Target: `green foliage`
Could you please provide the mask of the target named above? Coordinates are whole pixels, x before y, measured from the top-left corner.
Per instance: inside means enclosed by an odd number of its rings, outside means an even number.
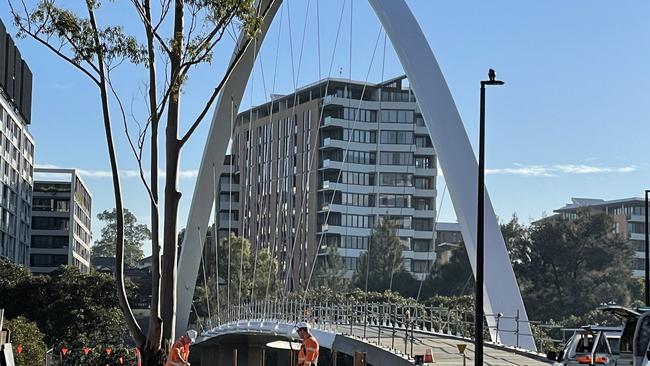
[[[459,296],[473,293],[474,289],[474,278],[468,257],[464,247],[460,247],[453,250],[448,263],[442,265],[437,262],[431,275],[425,282],[423,286],[423,296],[433,295],[446,296]]]
[[[397,228],[395,224],[389,220],[382,220],[373,228],[369,242],[369,259],[368,252],[361,255],[357,269],[353,276],[352,282],[357,288],[366,289],[366,274],[368,279],[368,291],[382,291],[395,289],[401,293],[407,293],[412,296],[414,291],[417,295],[417,288],[419,284],[412,277],[403,267],[402,251],[403,247],[396,233]],[[370,264],[368,268],[368,261]]]
[[[47,276],[36,276],[24,271],[17,265],[3,260],[0,264],[0,273],[23,273],[22,277],[0,283],[0,308],[5,308],[5,314],[9,319],[22,316],[36,323],[44,334],[46,344],[57,347],[63,346],[80,348],[84,346],[95,347],[110,345],[114,347],[123,347],[127,345],[128,337],[125,324],[117,304],[115,282],[112,276],[99,273],[83,274],[71,266],[64,266]]]
[[[247,239],[231,234],[230,239],[226,238],[219,245],[219,261],[218,272],[221,279],[222,285],[218,286],[216,277],[208,278],[207,292],[201,275],[197,280],[194,296],[194,313],[191,321],[197,321],[197,313],[199,318],[206,318],[208,314],[206,297],[209,298],[211,310],[215,316],[217,309],[217,288],[219,288],[219,304],[223,309],[228,303],[228,288],[230,292],[230,304],[239,304],[240,294],[242,303],[252,300],[259,300],[275,296],[279,288],[278,277],[279,264],[277,259],[272,256],[268,248],[260,248],[256,257],[251,247],[251,243]],[[229,245],[230,247],[230,263],[228,259]],[[228,277],[228,269],[230,269],[230,277]],[[241,280],[241,294],[240,291],[240,278]],[[199,323],[203,319],[198,319]]]
[[[101,44],[97,45],[94,38],[95,34],[89,18],[81,17],[71,10],[60,7],[51,1],[44,0],[38,2],[35,7],[23,18],[14,12],[14,21],[19,27],[18,37],[22,37],[31,31],[47,39],[54,37],[59,39],[61,43],[71,45],[72,56],[71,58],[74,63],[79,65],[83,62],[94,63],[98,54],[102,55],[106,62],[110,62],[115,59],[127,58],[134,63],[142,63],[146,56],[146,49],[140,44],[134,36],[126,35],[122,26],[110,26],[98,29],[97,35]],[[99,8],[99,3],[94,3],[93,9]]]
[[[151,232],[145,224],[138,224],[136,216],[127,209],[124,209],[124,241],[125,249],[124,254],[125,266],[130,267],[135,266],[137,262],[144,257],[142,249],[144,242],[151,239]],[[117,227],[117,213],[115,209],[111,211],[105,210],[96,217],[105,224],[101,231],[101,235],[100,239],[96,241],[92,248],[92,253],[93,257],[115,257],[116,253]]]
[[[342,259],[336,247],[328,247],[327,253],[322,260],[318,260],[315,266],[310,285],[310,287],[321,287],[321,286],[332,289],[342,290],[347,289],[350,285],[350,281],[344,277],[347,272]]]
[[[46,346],[43,340],[44,336],[35,323],[22,316],[12,319],[7,319],[4,323],[4,327],[11,331],[11,341],[14,348],[14,357],[17,366],[42,366],[45,362],[45,358]],[[22,346],[22,353],[17,352],[18,346]]]
[[[630,288],[633,288],[631,268],[631,249],[623,239],[611,232],[613,224],[610,217],[604,214],[596,214],[583,211],[573,221],[557,218],[539,221],[524,230],[515,217],[505,226],[504,237],[509,247],[514,268],[530,318],[538,320],[562,319],[574,314],[585,314],[603,303],[630,304]]]

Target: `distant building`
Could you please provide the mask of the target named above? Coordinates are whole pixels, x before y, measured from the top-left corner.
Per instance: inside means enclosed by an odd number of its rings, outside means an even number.
[[[34,157],[34,141],[28,129],[31,119],[32,89],[32,74],[27,64],[21,57],[20,53],[13,40],[6,32],[4,24],[0,20],[0,256],[22,265],[29,266],[29,246]]]
[[[586,209],[592,212],[604,213],[612,217],[614,224],[613,231],[623,237],[634,251],[633,272],[635,276],[640,277],[644,276],[645,266],[645,202],[643,198],[634,197],[614,200],[572,198],[570,203],[561,208],[554,211],[563,218],[571,219],[575,218],[579,210]]]
[[[92,197],[87,187],[75,169],[52,169],[36,168],[32,206],[32,226],[30,260],[31,270],[35,273],[48,273],[63,265],[73,265],[84,273],[88,273],[90,268],[91,221],[92,213],[91,209]]]
[[[455,249],[462,248],[464,245],[459,223],[454,223],[438,222],[436,225],[436,230],[435,248],[437,264],[442,265],[449,263]]]
[[[219,179],[217,208],[218,216],[218,238],[224,238],[230,230],[248,238],[254,248],[269,248],[279,260],[281,274],[290,280],[289,288],[297,288],[306,284],[314,257],[325,258],[327,246],[337,248],[347,269],[348,278],[356,270],[361,255],[367,251],[372,230],[375,224],[387,219],[395,223],[403,249],[404,268],[418,278],[426,276],[435,260],[434,243],[434,229],[437,166],[436,154],[413,93],[404,75],[378,84],[330,78],[299,88],[295,93],[282,96],[276,95],[268,102],[240,113],[235,120],[232,145],[232,176],[228,160]]]

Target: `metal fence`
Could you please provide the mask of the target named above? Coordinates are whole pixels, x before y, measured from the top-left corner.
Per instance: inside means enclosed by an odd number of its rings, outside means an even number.
[[[465,338],[471,341],[474,337],[474,313],[472,309],[464,309],[441,306],[408,305],[385,303],[313,303],[294,300],[279,300],[262,300],[223,308],[219,313],[207,321],[207,326],[212,327],[244,321],[280,321],[288,323],[296,323],[300,321],[308,321],[316,328],[349,335],[362,336],[378,343],[390,341],[390,348],[403,350],[405,354],[413,354],[413,344],[421,333],[452,335]],[[519,314],[512,316],[500,314],[486,314],[486,317],[494,317],[496,325],[492,327],[485,324],[486,339],[490,339],[489,330],[495,328],[497,334],[505,332],[514,334],[518,348],[520,337],[533,337],[540,353],[563,342],[548,335],[551,328],[560,328],[520,319]],[[520,329],[525,322],[530,323],[533,334],[522,333]],[[503,324],[515,325],[511,330]],[[500,344],[498,337],[491,342]]]

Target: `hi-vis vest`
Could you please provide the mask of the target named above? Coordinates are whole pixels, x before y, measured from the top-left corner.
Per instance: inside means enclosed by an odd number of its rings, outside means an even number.
[[[170,349],[170,353],[167,360],[165,366],[184,366],[188,364],[182,361],[179,356],[179,352],[183,357],[183,358],[187,360],[189,355],[189,344],[183,345],[180,341],[176,341]]]
[[[317,339],[312,336],[304,340],[298,354],[298,366],[316,365],[318,361],[319,351],[319,345]]]

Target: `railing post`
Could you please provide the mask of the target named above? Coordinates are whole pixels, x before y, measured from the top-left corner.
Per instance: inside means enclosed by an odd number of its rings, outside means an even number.
[[[395,349],[395,342],[396,326],[397,310],[397,306],[396,304],[393,312],[392,327],[392,335],[391,348],[394,349]],[[393,309],[391,309],[392,312]],[[391,307],[392,308],[392,304]]]
[[[520,330],[519,319],[519,309],[517,309],[516,312],[516,347],[519,348],[519,334]]]
[[[383,303],[379,305],[378,306],[378,337],[377,344],[380,345],[381,345],[381,335],[383,319],[384,309],[384,305]]]

